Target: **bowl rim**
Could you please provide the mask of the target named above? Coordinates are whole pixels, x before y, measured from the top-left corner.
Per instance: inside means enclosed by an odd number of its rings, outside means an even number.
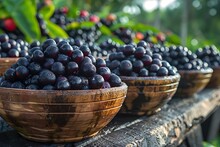
[[[217,69],[218,70],[220,70],[220,66],[216,67],[210,67],[214,70],[213,71]]]
[[[59,94],[59,93],[65,95],[65,93],[73,93],[78,94],[76,93],[83,95],[81,94],[96,93],[100,92],[104,93],[116,91],[120,91],[126,89],[127,89],[128,86],[123,82],[122,81],[122,85],[118,87],[114,87],[103,89],[97,89],[81,90],[41,90],[43,89],[39,90],[25,89],[9,88],[4,87],[0,87],[0,91],[4,90],[12,92],[12,91],[15,92],[21,93],[22,92],[33,94],[45,93],[49,94],[51,93],[56,94],[54,93]]]
[[[125,76],[121,76],[119,77],[123,80],[150,80],[154,81],[165,80],[170,80],[178,78],[180,78],[180,74],[178,72],[176,75],[168,76],[158,76],[144,77],[133,77]]]
[[[182,73],[208,73],[206,74],[211,73],[213,73],[213,69],[211,68],[207,68],[209,69],[195,70],[179,70],[177,71],[181,74]]]
[[[8,57],[4,58],[0,58],[1,63],[3,61],[10,61],[8,60],[12,61],[17,60],[21,57]]]
[[[0,108],[1,109],[5,111],[6,113],[6,111],[10,113],[14,112],[23,114],[34,115],[32,114],[37,115],[41,115],[39,114],[43,115],[47,115],[45,114],[50,115],[66,115],[75,114],[79,114],[79,115],[91,113],[91,114],[93,113],[97,113],[107,111],[116,110],[121,108],[122,107],[122,103],[121,105],[115,107],[103,109],[101,110],[90,111],[80,112],[74,112],[76,111],[70,112],[31,112],[21,111],[9,110],[4,108]]]

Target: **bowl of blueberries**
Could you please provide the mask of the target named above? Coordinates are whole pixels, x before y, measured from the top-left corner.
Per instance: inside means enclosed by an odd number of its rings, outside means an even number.
[[[19,57],[23,57],[28,55],[28,43],[20,39],[17,40],[9,39],[9,36],[6,34],[1,34],[0,37],[0,76],[2,76],[6,70],[7,69],[19,59]]]
[[[202,48],[200,48],[196,50],[196,54],[198,57],[199,58],[204,61],[208,63],[209,66],[213,69],[213,73],[209,83],[208,83],[207,87],[210,88],[219,88],[220,86],[220,74],[219,76],[220,70],[220,53],[218,49],[217,50],[216,46],[212,45],[213,46],[206,46]]]
[[[185,98],[186,97],[190,97],[201,91],[208,83],[212,75],[213,70],[209,67],[207,63],[198,58],[196,54],[192,52],[187,48],[182,46],[178,46],[162,47],[162,48],[155,46],[153,50],[158,53],[158,52],[162,54],[163,59],[170,63],[171,65],[177,67],[178,71],[181,76],[181,78],[177,91],[175,95],[177,97]]]
[[[177,72],[176,68],[172,66],[166,61],[162,60],[162,56],[160,54],[156,53],[153,54],[148,43],[144,41],[140,41],[137,45],[132,44],[128,45],[120,46],[117,52],[110,54],[107,60],[107,65],[113,73],[120,76],[122,81],[128,85],[128,92],[122,107],[120,113],[124,114],[139,115],[150,115],[160,110],[160,108],[164,106],[172,97],[175,93],[177,89],[180,78],[179,74]]]
[[[12,127],[16,129],[19,134],[28,139],[41,142],[67,142],[78,141],[93,136],[99,132],[102,128],[106,126],[117,113],[121,107],[127,92],[127,85],[122,82],[119,76],[111,72],[103,59],[99,58],[97,59],[90,55],[91,53],[90,49],[85,45],[78,46],[74,44],[74,40],[58,40],[48,39],[39,46],[32,44],[32,48],[30,50],[32,56],[22,57],[5,72],[0,83],[0,114]]]

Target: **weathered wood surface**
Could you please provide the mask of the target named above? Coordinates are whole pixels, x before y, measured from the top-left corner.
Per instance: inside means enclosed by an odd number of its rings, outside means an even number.
[[[136,146],[152,147],[171,146],[177,146],[185,139],[185,135],[195,126],[199,124],[217,108],[220,103],[220,90],[205,90],[196,96],[192,98],[186,99],[174,99],[157,114],[150,117],[142,116],[143,117],[131,116],[119,115],[106,127],[96,136],[92,138],[76,143],[69,143],[64,145],[52,144],[44,144],[28,141],[24,139],[17,134],[13,131],[7,131],[0,134],[0,146],[16,146],[23,145],[30,146],[42,146],[46,147],[53,146],[53,147],[58,146],[105,146],[125,146],[129,147]]]

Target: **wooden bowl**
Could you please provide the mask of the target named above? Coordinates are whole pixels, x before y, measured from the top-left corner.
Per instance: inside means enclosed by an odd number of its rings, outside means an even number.
[[[210,80],[207,86],[205,87],[210,88],[220,88],[220,67],[211,68],[213,69],[213,72]]]
[[[15,63],[16,63],[19,58],[0,58],[0,76],[3,76],[5,71],[9,68]]]
[[[127,87],[125,83],[121,86],[108,89],[90,90],[68,90],[64,91],[54,90],[50,91],[40,90],[33,90],[5,88],[0,88],[0,115],[13,127],[23,136],[28,139],[41,142],[70,142],[79,141],[86,138],[93,136],[99,132],[104,126],[106,126],[117,113],[121,107],[127,92]]]
[[[184,97],[184,98],[193,96],[194,95],[204,89],[210,80],[213,71],[210,67],[210,69],[204,70],[189,70],[191,71],[184,70],[180,70],[179,73],[181,75],[181,79],[176,93],[175,96],[178,97]]]
[[[128,92],[124,103],[121,109],[120,113],[124,114],[141,115],[150,115],[156,112],[157,111],[164,105],[169,101],[176,91],[180,78],[179,74],[174,76],[162,77],[121,77],[122,81],[126,83],[128,86]]]

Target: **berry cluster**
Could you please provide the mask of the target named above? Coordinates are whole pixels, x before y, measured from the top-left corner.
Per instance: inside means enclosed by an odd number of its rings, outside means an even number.
[[[199,58],[203,61],[207,62],[210,67],[219,67],[220,65],[220,53],[218,49],[213,45],[214,46],[205,46],[207,47],[197,49],[196,53],[198,57]]]
[[[116,23],[117,16],[111,13],[112,14],[110,14],[105,18],[101,18],[100,21],[102,24],[108,27],[110,27],[114,24]]]
[[[197,58],[197,55],[193,53],[185,47],[179,46],[170,46],[169,48],[165,47],[161,47],[160,45],[155,45],[151,47],[152,51],[156,53],[160,53],[162,55],[163,59],[170,63],[171,65],[176,67],[179,70],[200,70],[209,68],[207,63],[202,61],[201,59]]]
[[[0,35],[0,56],[1,58],[10,57],[23,57],[28,55],[28,48],[29,44],[26,42],[20,39],[19,39],[16,41],[12,39],[9,39],[9,36],[5,34],[1,34],[3,35]]]
[[[101,51],[102,55],[103,56],[107,56],[106,52],[107,53],[117,52],[117,51],[120,46],[121,45],[116,42],[110,39],[109,39],[105,41],[101,43],[100,42],[99,48],[100,46],[102,53]]]
[[[121,76],[143,77],[154,76],[165,76],[174,75],[178,72],[177,71],[174,66],[173,68],[167,61],[162,60],[162,56],[159,54],[155,53],[153,54],[149,48],[149,45],[144,41],[140,41],[137,45],[137,46],[132,45],[128,45],[122,46],[119,48],[119,52],[117,52],[110,54],[108,64],[107,63],[108,66],[112,71],[114,73]]]
[[[125,44],[129,44],[133,42],[134,34],[132,31],[132,30],[125,28],[120,28],[112,32],[117,36],[119,37],[117,38],[120,38]]]
[[[64,29],[65,29],[65,26],[72,21],[68,18],[67,18],[66,14],[68,13],[68,8],[66,7],[62,7],[64,8],[56,9],[53,15],[50,19],[52,22],[58,25]]]
[[[57,42],[52,39],[47,39],[39,48],[37,42],[30,44],[34,48],[30,49],[32,53],[31,57],[23,57],[18,60],[16,64],[15,64],[5,72],[2,80],[0,84],[1,87],[6,87],[24,89],[32,89],[55,90],[62,90],[77,89],[77,90],[94,89],[107,88],[119,86],[121,85],[121,79],[116,75],[111,72],[107,66],[106,68],[106,62],[100,58],[96,59],[91,55],[91,51],[87,46],[83,45],[79,47],[75,46],[71,46],[70,43],[64,40]]]
[[[42,36],[44,36],[48,37],[48,32],[45,22],[43,18],[40,14],[36,14],[36,18],[38,22],[41,33]]]

